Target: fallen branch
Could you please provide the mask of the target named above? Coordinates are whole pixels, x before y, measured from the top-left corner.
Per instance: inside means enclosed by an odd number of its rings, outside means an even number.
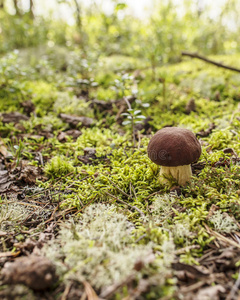
[[[225,65],[226,64],[219,63],[215,61],[208,59],[208,58],[198,54],[199,53],[192,53],[184,51],[182,52],[182,56],[188,56],[193,58],[197,58],[204,61],[214,65],[220,67],[233,71],[238,72],[240,72],[240,69],[233,67]]]

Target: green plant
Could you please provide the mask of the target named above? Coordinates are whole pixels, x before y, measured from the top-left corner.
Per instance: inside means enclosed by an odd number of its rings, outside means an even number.
[[[127,111],[129,112],[120,114],[125,117],[126,117],[127,120],[123,121],[122,124],[123,125],[130,125],[131,127],[131,133],[132,137],[133,147],[135,147],[135,141],[136,143],[135,137],[134,126],[137,124],[142,123],[143,120],[147,118],[145,116],[141,114],[143,112],[139,109],[133,109],[126,96],[124,99],[127,104],[128,108]],[[143,106],[147,107],[148,105],[148,103],[144,103]]]
[[[55,156],[46,164],[44,170],[46,175],[50,177],[50,178],[54,178],[64,176],[69,174],[75,172],[75,169],[72,163],[65,158],[67,157],[61,156]]]

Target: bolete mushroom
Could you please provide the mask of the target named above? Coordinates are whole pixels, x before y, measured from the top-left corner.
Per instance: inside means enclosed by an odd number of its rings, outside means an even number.
[[[191,164],[192,163],[198,160],[201,154],[201,146],[195,135],[189,130],[181,128],[175,127],[165,127],[154,134],[149,143],[147,151],[150,159],[155,163],[161,166],[160,175],[159,179],[161,183],[166,183],[169,175],[176,179],[179,185],[186,185],[186,183],[190,181],[192,175]]]

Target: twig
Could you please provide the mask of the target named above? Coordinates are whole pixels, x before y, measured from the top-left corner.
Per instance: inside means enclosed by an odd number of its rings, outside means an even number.
[[[228,295],[226,299],[227,300],[233,300],[238,298],[237,292],[238,292],[240,284],[240,272],[239,270],[238,277],[235,283],[232,287],[229,294]],[[240,240],[238,236],[235,233],[235,238],[237,239],[238,243],[239,244],[240,244]]]
[[[139,212],[139,214],[143,217],[145,217],[145,215],[140,209],[135,206],[133,206],[126,202],[111,194],[106,191],[105,192],[106,194],[114,198],[119,202],[126,205],[135,210]]]
[[[99,300],[102,298],[99,298],[92,287],[87,281],[83,281],[83,286],[84,284],[85,291],[89,300]]]
[[[131,105],[127,98],[128,97],[125,97],[123,98],[126,103],[128,107],[128,109],[132,109]]]
[[[208,58],[198,54],[199,53],[192,53],[184,51],[182,52],[182,56],[188,56],[190,57],[199,59],[214,65],[219,67],[227,69],[232,71],[239,72],[240,72],[240,69],[233,67],[225,65],[226,64],[219,63],[210,59],[208,59]]]
[[[130,191],[132,191],[136,200],[137,197],[136,192],[134,187],[130,181]]]
[[[179,255],[194,249],[200,249],[200,246],[198,245],[189,245],[191,246],[187,246],[183,248],[176,250],[175,253],[177,255]]]
[[[77,193],[77,197],[79,201],[79,202],[82,206],[83,207],[84,206],[78,194]]]
[[[9,201],[5,202],[2,202],[2,204],[13,204],[11,203],[22,205],[33,207],[37,208],[41,208],[39,206],[27,203],[23,202],[19,202],[18,200],[18,202],[14,201]]]
[[[127,278],[120,282],[116,283],[111,286],[108,287],[101,292],[100,297],[104,299],[107,299],[112,296],[112,294],[118,290],[120,288],[130,282],[135,278],[135,274],[130,274]]]
[[[153,196],[159,194],[163,193],[161,192],[163,191],[159,191],[155,192],[151,194],[142,200],[142,201],[146,201],[147,200]]]
[[[112,184],[114,186],[123,194],[129,198],[131,198],[133,197],[125,192],[114,183],[111,179],[107,178]]]
[[[240,248],[240,244],[239,244],[233,240],[231,240],[228,238],[215,231],[214,231],[211,229],[205,224],[204,225],[206,229],[207,229],[208,233],[216,237],[217,239],[222,241],[230,245],[235,247]]]
[[[68,298],[68,296],[73,284],[72,282],[71,282],[67,284],[65,288],[64,293],[62,295],[61,300],[67,300]]]
[[[137,243],[145,237],[146,237],[146,234],[144,234],[138,238],[135,242],[136,243]]]
[[[90,201],[89,203],[88,203],[79,210],[74,213],[75,216],[76,214],[81,212],[92,203],[95,199],[97,195],[95,195]]]
[[[13,252],[10,251],[6,252],[0,252],[0,258],[7,257],[16,257],[20,255],[21,251]]]

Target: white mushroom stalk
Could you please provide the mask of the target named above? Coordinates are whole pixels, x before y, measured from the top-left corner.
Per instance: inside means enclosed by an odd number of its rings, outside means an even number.
[[[172,177],[177,180],[178,184],[181,185],[186,185],[191,179],[192,174],[191,165],[182,165],[184,166],[169,167],[165,166],[161,166],[159,177],[159,182],[162,184],[168,184],[169,182],[169,177]]]

